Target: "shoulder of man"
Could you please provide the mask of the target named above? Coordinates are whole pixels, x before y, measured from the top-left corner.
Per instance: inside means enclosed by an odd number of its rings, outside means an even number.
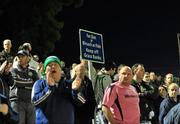
[[[95,85],[97,85],[101,83],[105,80],[107,79],[105,78],[107,78],[105,74],[98,74],[100,75],[96,75]]]
[[[34,69],[28,68],[29,72],[31,72],[35,75],[37,75],[37,73]]]
[[[111,84],[107,86],[106,90],[113,90],[114,88],[115,86],[116,88],[116,81],[115,83],[111,83]]]
[[[34,84],[35,89],[37,87],[39,87],[43,88],[49,85],[47,84],[45,79],[38,79],[40,80],[36,80]]]
[[[110,75],[104,74],[98,74],[96,77],[96,79],[103,80],[101,79],[105,80],[110,77],[108,76]]]

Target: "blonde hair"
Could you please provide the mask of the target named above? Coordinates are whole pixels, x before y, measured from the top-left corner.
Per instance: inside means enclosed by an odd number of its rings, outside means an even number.
[[[179,85],[175,83],[171,83],[168,87],[168,91],[173,87],[177,87],[175,88],[179,89]]]

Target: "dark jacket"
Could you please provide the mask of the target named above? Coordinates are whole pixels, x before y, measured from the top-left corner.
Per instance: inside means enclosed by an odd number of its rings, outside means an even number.
[[[12,110],[11,106],[10,108],[8,97],[7,98],[4,94],[0,93],[0,104],[7,104],[8,106],[8,114],[7,115],[3,115],[0,111],[0,124],[17,124],[18,122],[18,114]],[[5,91],[4,87],[1,87],[0,91]],[[0,85],[3,86],[3,83],[1,79],[0,81]]]
[[[3,73],[4,74],[0,75],[0,104],[3,103],[8,105],[8,110],[9,110],[7,115],[4,116],[1,112],[0,115],[0,124],[13,124],[18,122],[18,118],[17,113],[16,113],[11,109],[9,99],[9,87],[13,85],[14,82],[12,77],[11,73],[7,74],[7,75]]]
[[[82,83],[80,89],[79,87],[79,91],[85,100],[86,100],[84,104],[80,106],[75,106],[75,124],[91,124],[92,122],[93,117],[94,119],[94,112],[96,104],[95,96],[94,93],[91,80],[87,77],[85,75],[85,77]]]
[[[8,53],[3,50],[4,51],[0,52],[0,65],[5,61],[7,60],[8,62],[13,63],[14,55],[12,53]]]
[[[141,93],[143,94],[139,96],[140,100],[139,104],[140,108],[141,116],[141,121],[146,121],[150,120],[149,117],[149,112],[153,111],[153,105],[152,103],[154,95],[154,91],[153,87],[149,86],[151,85],[144,84],[146,83],[142,81],[141,83],[138,83],[134,80],[132,80],[132,84],[136,89],[137,93]]]
[[[49,86],[45,79],[41,79],[36,81],[33,87],[32,94],[32,102],[36,107],[36,124],[74,124],[74,114],[73,93],[74,93],[71,88],[71,82],[69,82],[62,80],[58,83],[58,86]]]
[[[7,75],[4,74],[0,76],[0,93],[4,95],[8,98],[9,98],[9,87],[13,85],[14,83],[14,81],[12,77],[11,73],[10,73]]]

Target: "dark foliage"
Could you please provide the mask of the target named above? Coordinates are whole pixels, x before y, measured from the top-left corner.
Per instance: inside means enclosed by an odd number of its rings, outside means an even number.
[[[54,46],[55,42],[59,41],[61,37],[60,31],[63,27],[64,23],[63,20],[59,19],[58,20],[55,18],[57,14],[59,14],[62,10],[64,6],[68,6],[72,5],[76,8],[81,6],[83,2],[82,0],[3,0],[1,1],[0,2],[0,33],[1,35],[0,40],[2,41],[7,38],[11,39],[13,43],[13,47],[15,52],[20,45],[25,42],[29,42],[31,43],[33,47],[33,51],[42,56],[43,57],[45,56],[53,50],[54,50]]]

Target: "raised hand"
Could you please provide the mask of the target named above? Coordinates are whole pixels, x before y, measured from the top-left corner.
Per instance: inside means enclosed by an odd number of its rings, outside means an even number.
[[[73,90],[77,90],[81,85],[82,79],[77,77],[76,78],[73,82],[72,84],[72,88]]]
[[[0,104],[0,111],[3,115],[7,115],[8,111],[8,105],[6,104]]]
[[[47,81],[50,86],[54,86],[55,85],[55,81],[52,74],[52,70],[51,67],[48,66],[46,70],[46,77]]]
[[[0,74],[3,74],[7,64],[8,64],[7,60],[5,61],[4,61],[0,67]]]

